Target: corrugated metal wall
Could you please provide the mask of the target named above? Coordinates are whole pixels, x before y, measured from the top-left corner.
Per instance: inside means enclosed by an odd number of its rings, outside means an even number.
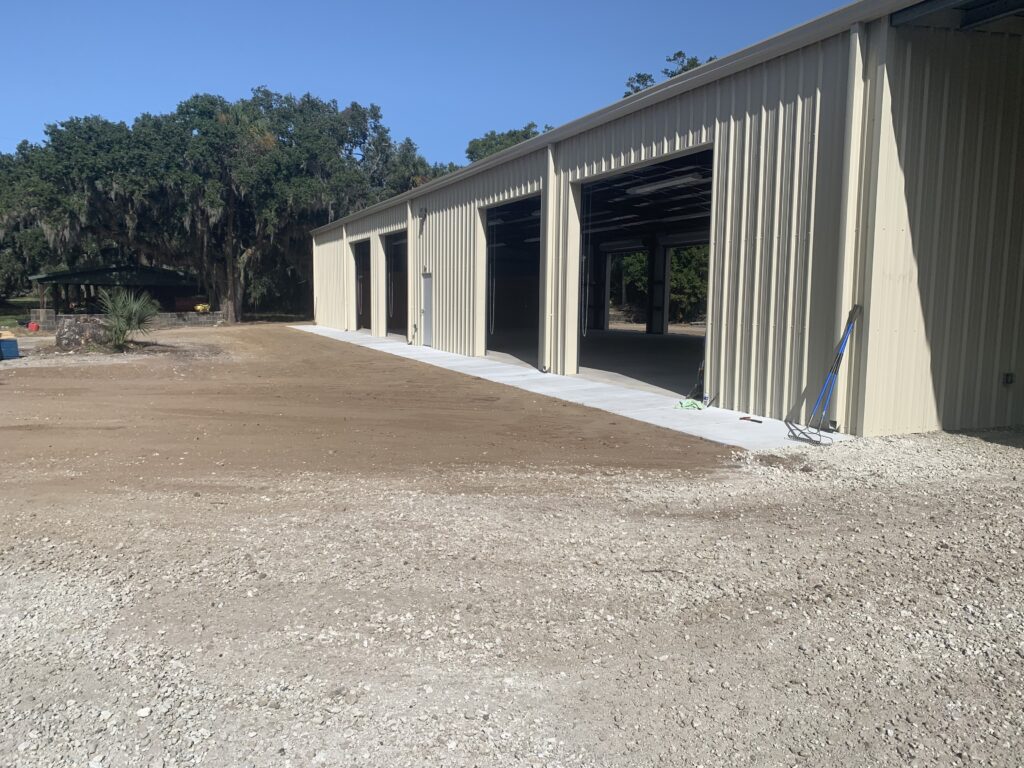
[[[355,298],[355,273],[352,246],[362,241],[370,241],[372,310],[371,331],[374,335],[386,335],[386,297],[385,262],[382,239],[384,235],[407,229],[406,208],[404,203],[350,222],[343,226],[314,236],[314,296],[315,318],[318,324],[343,330],[353,330],[356,323]]]
[[[557,290],[556,324],[567,324],[566,338],[552,341],[565,360],[555,362],[555,370],[575,371],[578,237],[571,227],[573,185],[625,167],[685,151],[714,147],[715,161],[709,299],[707,387],[722,406],[780,418],[800,416],[830,365],[835,335],[836,278],[849,35],[838,35],[561,142],[555,152],[559,199],[553,206],[565,231],[554,234],[560,257],[558,267],[568,278]]]
[[[339,237],[324,233],[315,242],[317,322],[351,328],[351,243],[370,236],[380,314],[373,332],[384,333],[381,233],[409,228],[410,339],[421,344],[422,273],[434,275],[434,346],[461,354],[483,354],[486,262],[482,208],[541,192],[544,230],[541,367],[561,374],[577,371],[580,245],[579,195],[581,183],[681,153],[712,148],[714,167],[706,388],[723,407],[803,421],[826,373],[849,305],[856,301],[866,306],[836,396],[836,412],[844,429],[869,434],[1024,422],[1023,382],[1003,386],[1000,374],[1019,371],[1024,359],[1024,220],[1016,203],[1024,189],[1024,57],[1019,36],[891,28],[887,17],[735,72],[527,154],[346,223]]]
[[[346,307],[343,298],[346,294],[346,257],[343,231],[339,228],[314,237],[313,252],[314,298],[314,319],[317,324],[332,328],[347,329]]]
[[[580,231],[577,195],[580,182],[687,151],[713,147],[716,159],[709,310],[708,388],[723,406],[781,418],[799,414],[829,365],[836,331],[834,324],[840,186],[848,36],[839,35],[663,102],[433,192],[406,203],[352,221],[345,226],[347,245],[369,235],[376,255],[378,236],[410,215],[410,315],[417,323],[422,305],[420,274],[431,271],[435,293],[434,346],[460,354],[484,354],[485,245],[480,208],[551,189],[544,197],[546,298],[546,332],[541,365],[561,374],[577,372]]]
[[[404,230],[407,225],[405,204],[400,204],[374,213],[345,225],[346,240],[348,247],[347,259],[352,260],[351,246],[361,241],[368,240],[370,245],[371,295],[371,333],[376,336],[387,336],[386,315],[386,264],[382,239],[384,235]],[[354,303],[354,294],[345,293],[343,303],[350,305]],[[354,306],[349,306],[349,311],[352,324],[350,328],[354,327],[355,313]]]
[[[801,422],[831,361],[837,330],[832,320],[835,316],[842,157],[847,76],[847,37],[840,36],[748,72],[731,89],[728,112],[719,116],[717,131],[717,173],[711,315],[709,324],[711,385],[728,407]]]
[[[484,315],[485,307],[486,245],[480,209],[540,193],[544,179],[545,154],[543,150],[470,177],[459,184],[446,187],[351,220],[342,226],[314,238],[316,322],[341,329],[355,328],[354,281],[351,246],[368,239],[371,247],[371,278],[374,307],[370,333],[386,336],[386,305],[385,264],[382,236],[408,229],[409,301],[409,340],[422,344],[422,273],[431,272],[434,294],[433,347],[459,354],[481,355],[485,352]]]
[[[867,279],[869,340],[863,375],[862,432],[871,434],[1024,424],[1024,217],[1021,204],[1024,178],[1024,38],[1015,35],[916,28],[875,29],[874,66],[882,60],[887,77],[877,83],[877,192],[873,213],[873,256]],[[1014,371],[1018,383],[1004,386],[1002,376]]]
[[[540,192],[544,175],[544,152],[540,151],[501,165],[455,184],[414,199],[410,204],[412,219],[410,234],[410,274],[413,284],[410,305],[411,316],[418,322],[422,308],[422,273],[431,272],[434,293],[433,346],[446,351],[467,355],[483,355],[485,350],[484,315],[485,308],[486,244],[480,209]],[[413,343],[421,343],[420,328]],[[420,218],[420,211],[425,209],[425,218]]]

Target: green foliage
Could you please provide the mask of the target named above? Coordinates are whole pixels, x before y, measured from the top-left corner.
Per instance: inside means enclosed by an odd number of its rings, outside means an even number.
[[[654,85],[656,81],[653,75],[649,73],[638,72],[630,76],[626,82],[626,89],[623,95],[625,97],[638,93]]]
[[[662,74],[667,78],[674,77],[702,66],[713,61],[718,57],[712,56],[702,62],[697,56],[690,56],[680,50],[666,57],[666,62],[669,66],[661,70]]]
[[[540,130],[535,122],[529,122],[523,128],[510,130],[503,132],[490,131],[482,136],[471,140],[467,145],[466,156],[472,162],[479,160],[539,135],[552,129],[551,125],[546,125]]]
[[[195,272],[230,320],[240,317],[245,300],[280,301],[297,310],[311,306],[311,254],[309,230],[450,171],[452,166],[429,165],[409,139],[396,143],[383,123],[380,108],[352,103],[346,107],[308,95],[277,94],[262,86],[234,103],[212,94],[195,94],[166,115],[141,114],[130,126],[98,117],[73,118],[47,127],[45,141],[37,145],[23,142],[13,154],[0,154],[0,265],[13,259],[22,266],[1,279],[23,289],[26,274],[53,268],[129,262],[185,268]]]
[[[707,299],[709,252],[708,245],[675,248],[671,251],[670,318],[673,322],[693,322],[705,316],[707,311]],[[649,287],[648,258],[646,251],[642,251],[623,255],[613,262],[611,279],[612,299],[621,305],[629,303],[646,307]],[[620,296],[622,283],[626,286],[626,296]]]
[[[649,278],[648,271],[648,257],[645,251],[622,255],[621,262],[622,278],[628,286],[637,293],[647,296]]]
[[[672,265],[670,295],[670,317],[676,321],[692,322],[707,315],[707,301],[709,254],[709,246],[703,245],[676,249],[672,250]]]
[[[159,304],[145,292],[138,293],[120,288],[110,291],[102,289],[99,294],[99,300],[104,316],[104,323],[109,335],[110,344],[116,349],[123,349],[133,333],[147,333],[151,324],[160,310]]]
[[[24,287],[26,274],[23,262],[17,258],[12,249],[6,248],[0,248],[0,302],[13,295],[18,290]]]
[[[690,56],[681,50],[664,58],[669,66],[661,69],[663,76],[669,78],[682,74],[714,61],[718,57],[712,56],[702,62],[697,56]],[[638,93],[656,84],[657,80],[651,73],[638,72],[628,78],[626,82],[626,90],[623,97]]]

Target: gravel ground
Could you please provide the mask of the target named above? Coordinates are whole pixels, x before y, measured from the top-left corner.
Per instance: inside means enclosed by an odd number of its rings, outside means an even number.
[[[1024,760],[1024,541],[1024,432],[856,440],[833,448],[728,455],[704,473],[622,466],[438,463],[406,473],[336,470],[273,472],[217,463],[185,472],[186,456],[165,455],[154,477],[153,456],[59,455],[45,461],[7,451],[0,490],[0,764],[18,766],[720,766],[1021,765]],[[84,477],[104,477],[78,493],[67,490]]]

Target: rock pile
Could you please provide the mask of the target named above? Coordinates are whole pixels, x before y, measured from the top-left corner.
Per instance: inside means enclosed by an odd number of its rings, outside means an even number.
[[[92,316],[83,316],[79,317],[63,317],[58,320],[56,335],[56,346],[62,350],[70,350],[103,345],[107,343],[109,335],[102,319]]]

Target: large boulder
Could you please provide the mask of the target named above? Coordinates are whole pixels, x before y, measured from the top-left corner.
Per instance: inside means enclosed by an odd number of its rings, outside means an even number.
[[[93,346],[99,346],[107,344],[109,340],[109,334],[101,318],[93,316],[82,316],[78,317],[62,317],[58,320],[56,332],[56,346],[62,350],[70,350]]]

